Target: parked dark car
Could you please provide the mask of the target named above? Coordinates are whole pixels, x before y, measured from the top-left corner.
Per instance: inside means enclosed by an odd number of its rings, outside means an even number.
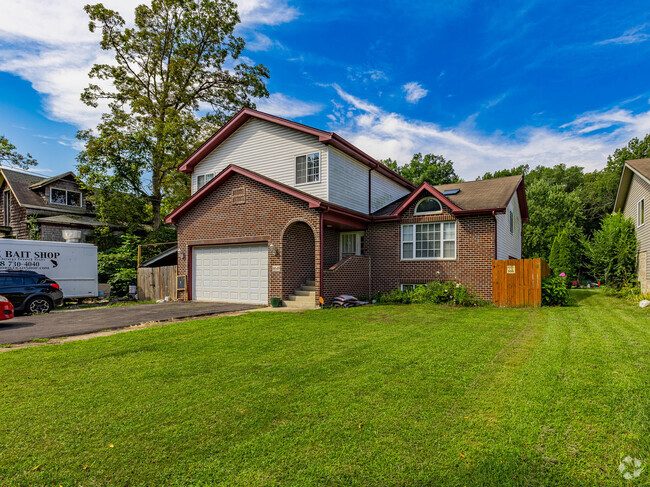
[[[63,294],[58,284],[53,280],[42,274],[32,271],[10,271],[0,271],[0,295],[5,296],[13,305],[16,313],[49,313],[55,306],[63,305]]]

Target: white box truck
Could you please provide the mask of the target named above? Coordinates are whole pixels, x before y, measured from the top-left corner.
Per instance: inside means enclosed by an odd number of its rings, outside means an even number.
[[[65,298],[97,297],[98,290],[97,247],[92,244],[10,239],[0,238],[0,271],[7,270],[28,270],[40,273],[56,281],[60,286]]]

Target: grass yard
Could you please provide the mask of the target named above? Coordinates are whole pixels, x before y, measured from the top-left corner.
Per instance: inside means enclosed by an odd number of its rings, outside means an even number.
[[[0,485],[193,485],[328,485],[543,486],[646,485],[650,484],[650,313],[592,290],[581,290],[575,307],[551,309],[450,309],[432,306],[375,306],[369,308],[288,313],[258,313],[157,327],[84,341],[0,353]],[[636,480],[626,481],[617,469],[622,457],[641,458],[646,469]]]

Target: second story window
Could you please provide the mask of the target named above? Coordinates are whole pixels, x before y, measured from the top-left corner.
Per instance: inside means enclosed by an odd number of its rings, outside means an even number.
[[[70,206],[81,207],[82,205],[82,196],[81,192],[77,191],[54,188],[50,188],[50,202],[53,204]]]
[[[214,178],[214,173],[207,173],[209,174],[202,175],[198,175],[197,178],[197,191]]]
[[[320,172],[320,156],[319,152],[296,157],[296,184],[302,184],[319,182]]]
[[[514,234],[514,215],[512,211],[510,209],[509,214],[509,230],[511,234]]]

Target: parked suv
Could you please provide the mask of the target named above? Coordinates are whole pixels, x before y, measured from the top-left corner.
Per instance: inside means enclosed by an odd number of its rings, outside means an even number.
[[[42,274],[32,271],[8,271],[0,271],[0,295],[5,296],[13,304],[16,313],[48,313],[56,306],[63,304],[63,294],[58,284],[53,280]]]

